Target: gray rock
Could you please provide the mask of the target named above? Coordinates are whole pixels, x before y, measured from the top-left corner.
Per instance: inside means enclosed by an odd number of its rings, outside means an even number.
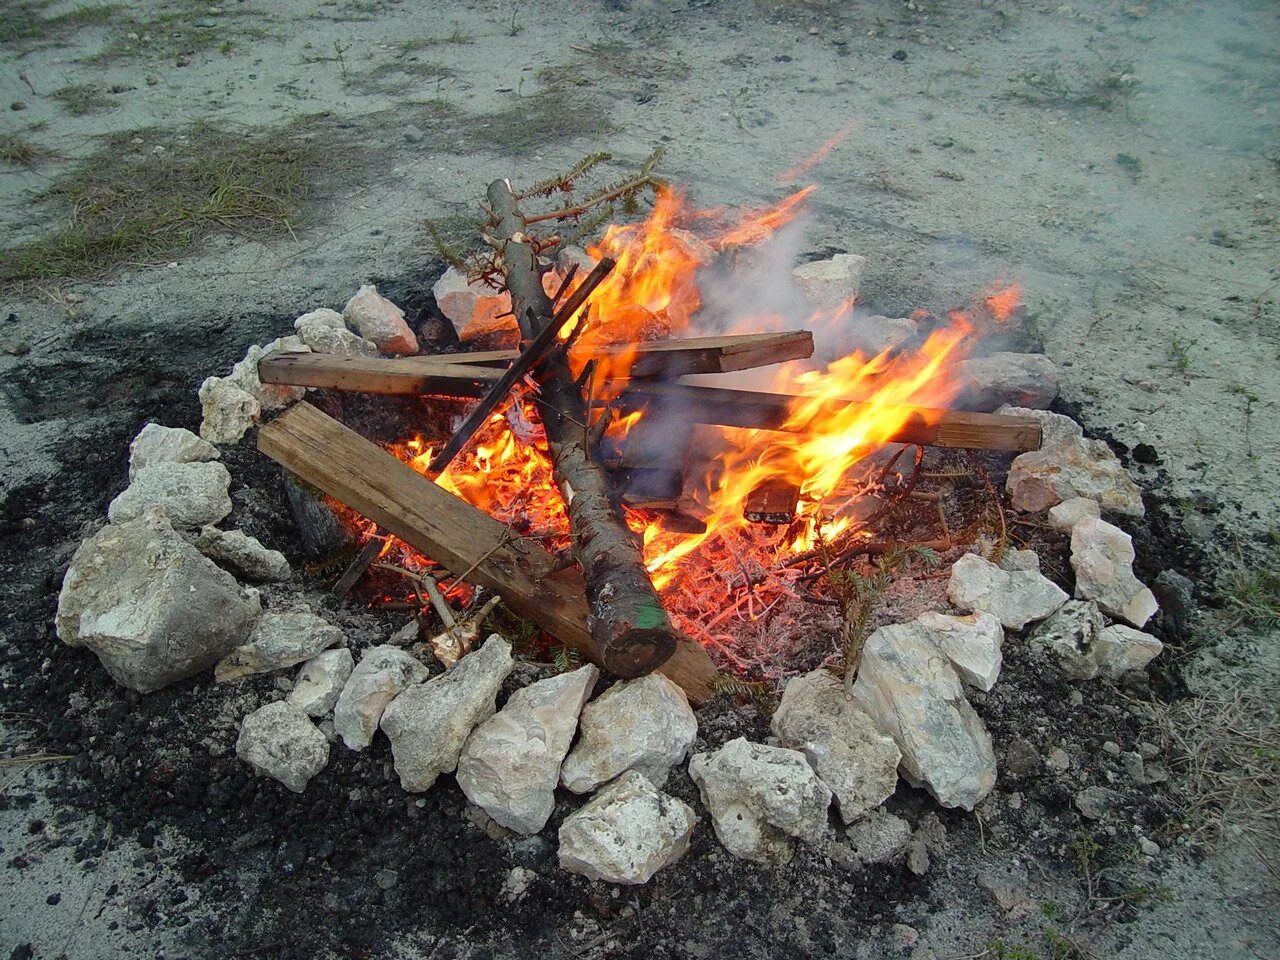
[[[992,614],[980,612],[964,616],[951,616],[935,612],[929,612],[918,617],[916,622],[931,632],[939,649],[949,660],[963,681],[983,691],[990,691],[997,680],[1002,666],[1002,650],[1004,631],[1001,622]]]
[[[571,672],[543,679],[516,691],[500,711],[476,727],[467,739],[458,762],[457,780],[465,795],[501,825],[522,834],[535,834],[544,827],[554,808],[554,791],[559,781],[561,765],[573,741],[580,711],[590,696],[600,673],[596,667],[589,664]]]
[[[349,748],[358,751],[369,746],[387,705],[407,687],[421,682],[429,676],[428,667],[395,646],[383,645],[367,650],[352,672],[334,708],[334,729]]]
[[[1042,430],[1041,449],[1065,441],[1083,437],[1083,430],[1079,423],[1069,417],[1051,412],[1047,410],[1013,406],[1007,404],[994,411],[999,414],[1033,419],[1040,423]]]
[[[279,353],[309,353],[311,349],[298,337],[293,335],[275,339],[264,346],[250,345],[244,358],[234,365],[228,380],[258,400],[261,413],[269,413],[284,409],[304,397],[307,388],[280,384],[263,383],[259,377],[258,366],[263,359]]]
[[[377,355],[377,346],[347,328],[341,314],[331,309],[321,308],[298,317],[293,325],[300,340],[314,352],[327,355],[354,357]]]
[[[686,854],[697,819],[692,809],[680,800],[662,793],[637,771],[627,771],[598,792],[586,805],[566,818],[559,831],[559,863],[562,868],[595,881],[632,885],[645,883],[657,872]]]
[[[930,858],[926,844],[920,839],[914,838],[908,843],[906,862],[909,870],[916,876],[923,876],[927,874],[931,866]]]
[[[1164,634],[1176,643],[1184,643],[1189,637],[1190,623],[1194,608],[1195,587],[1191,580],[1174,570],[1166,569],[1157,576],[1152,589],[1159,605],[1158,623]]]
[[[145,694],[207,669],[248,636],[262,609],[256,590],[243,590],[234,578],[197,552],[159,511],[150,511],[137,519],[107,526],[80,545],[73,557],[59,596],[56,624],[59,637],[68,644],[92,649],[117,683]]]
[[[987,356],[967,359],[956,365],[956,374],[960,385],[963,408],[990,411],[1005,405],[1024,408],[1045,409],[1058,396],[1059,377],[1056,365],[1047,357],[1041,354],[995,353]]]
[[[423,684],[408,688],[389,704],[383,713],[380,726],[391,742],[395,768],[404,789],[409,792],[423,792],[429,789],[439,775],[456,770],[466,738],[478,724],[494,715],[497,692],[512,668],[511,645],[499,635],[493,633],[480,648],[462,657],[451,669]]]
[[[1024,571],[1040,573],[1040,560],[1038,555],[1034,550],[1012,549],[1005,549],[998,565],[1003,569],[1011,572]]]
[[[629,769],[637,770],[659,788],[665,783],[669,769],[685,758],[697,734],[697,720],[682,689],[661,674],[654,673],[635,680],[617,683],[582,710],[579,740],[565,760],[561,772],[561,783],[573,793],[587,793]]]
[[[342,313],[346,325],[364,338],[374,343],[380,351],[392,354],[412,354],[417,352],[419,347],[416,337],[404,319],[404,311],[379,294],[375,286],[365,284],[346,304]]]
[[[282,700],[264,706],[245,717],[236,744],[236,755],[252,767],[257,774],[275,779],[295,793],[303,792],[311,779],[326,766],[329,756],[329,742],[302,711]]]
[[[894,349],[912,341],[916,337],[919,326],[917,321],[907,318],[891,318],[880,315],[871,315],[857,319],[854,323],[852,332],[858,345],[870,356],[875,356],[885,351]]]
[[[911,837],[911,827],[908,822],[884,810],[875,810],[866,818],[847,828],[846,833],[851,843],[853,851],[860,861],[869,865],[889,865],[901,861],[905,856]]]
[[[291,570],[287,560],[281,552],[266,548],[255,538],[249,536],[238,530],[224,531],[212,526],[205,526],[195,541],[196,548],[216,563],[246,580],[257,583],[281,582],[290,578]]]
[[[1059,747],[1052,750],[1045,762],[1045,766],[1051,773],[1060,774],[1064,773],[1071,768],[1071,757],[1066,751]]]
[[[1106,444],[1098,440],[1072,438],[1036,451],[1020,454],[1011,465],[1006,484],[1012,506],[1022,512],[1040,512],[1069,499],[1081,497],[1097,501],[1104,511],[1138,517],[1145,514],[1140,489]]]
[[[188,430],[163,426],[149,422],[130,443],[129,476],[131,481],[143,469],[151,465],[164,462],[183,463],[212,461],[219,459],[220,453],[216,447]]]
[[[325,717],[332,711],[353,671],[354,660],[350,650],[344,648],[327,650],[306,661],[301,667],[295,684],[287,699],[289,703],[312,717]]]
[[[964,610],[991,613],[1008,629],[1019,630],[1028,623],[1049,617],[1067,598],[1066,592],[1035,571],[1006,571],[975,554],[966,554],[954,563],[947,593],[953,604]]]
[[[108,517],[112,523],[121,523],[136,519],[152,507],[161,509],[176,529],[192,529],[216,523],[228,515],[232,507],[229,491],[231,477],[226,467],[220,462],[159,462],[141,469],[134,477],[129,486],[112,501],[108,508]]]
[[[1072,497],[1050,508],[1048,512],[1048,523],[1051,528],[1068,533],[1074,528],[1075,524],[1085,519],[1098,519],[1101,515],[1101,508],[1097,501],[1086,497]]]
[[[219,684],[251,675],[288,668],[308,660],[325,650],[343,644],[345,639],[342,630],[309,611],[267,611],[257,622],[247,642],[239,646],[218,663],[215,669],[215,679]]]
[[[1033,744],[1023,738],[1015,738],[1010,744],[1005,756],[1004,770],[1012,777],[1023,779],[1029,779],[1037,776],[1042,772],[1043,760]]]
[[[1111,679],[1116,680],[1129,670],[1141,670],[1163,650],[1163,643],[1152,635],[1119,624],[1106,627],[1100,632],[1094,647],[1094,657],[1102,674]]]
[[[1157,605],[1153,593],[1135,577],[1131,568],[1135,554],[1130,535],[1109,523],[1099,519],[1082,521],[1073,528],[1071,536],[1071,563],[1076,575],[1076,596],[1094,600],[1104,612],[1140,629],[1155,612]]]
[[[222,377],[209,377],[201,385],[199,392],[203,415],[200,431],[200,437],[214,444],[229,444],[238,442],[247,430],[259,420],[262,412],[259,400],[234,382]]]
[[[1117,793],[1107,788],[1099,786],[1093,786],[1080,791],[1074,798],[1074,804],[1083,817],[1090,820],[1099,821],[1104,820],[1119,807],[1121,798]]]
[[[1097,676],[1099,669],[1095,654],[1095,644],[1104,627],[1104,620],[1096,603],[1089,601],[1068,600],[1054,614],[1032,630],[1028,637],[1029,644],[1045,649],[1056,658],[1064,674],[1072,680],[1089,680]]]
[[[513,329],[516,323],[510,315],[510,297],[506,291],[497,291],[483,283],[469,283],[466,275],[450,266],[432,288],[439,309],[451,323],[460,340],[466,341],[489,334]],[[584,277],[590,268],[580,271],[579,276]],[[583,251],[582,256],[590,260]]]
[[[792,278],[795,285],[815,306],[828,311],[837,309],[847,302],[856,299],[868,259],[862,256],[851,254],[838,254],[829,259],[810,262],[796,267],[792,270]]]
[[[859,704],[896,742],[902,754],[901,772],[913,785],[926,787],[943,806],[971,809],[992,790],[996,777],[996,764],[989,734],[965,697],[959,678],[928,629],[914,623],[881,627],[866,640],[853,693]]]
[[[815,843],[822,839],[827,827],[827,811],[833,794],[817,777],[802,753],[793,750],[752,743],[739,736],[713,753],[696,754],[690,761],[689,772],[711,817],[717,837],[731,854],[757,862],[778,864],[788,861],[795,852],[791,837]]]
[[[851,699],[841,680],[825,669],[789,679],[772,721],[772,731],[783,745],[801,751],[805,755],[822,781],[834,793],[843,821],[850,823],[879,805],[893,793],[898,781],[897,769],[901,756],[897,747]]]

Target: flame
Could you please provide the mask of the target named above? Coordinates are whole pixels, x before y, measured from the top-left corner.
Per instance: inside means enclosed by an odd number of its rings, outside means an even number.
[[[787,186],[820,164],[860,125],[860,120],[853,118],[844,127],[826,141],[803,161],[780,174],[777,179],[778,183]]]
[[[1000,323],[1005,323],[1012,319],[1023,302],[1021,286],[1015,282],[986,296],[983,300],[983,304],[994,319]]]

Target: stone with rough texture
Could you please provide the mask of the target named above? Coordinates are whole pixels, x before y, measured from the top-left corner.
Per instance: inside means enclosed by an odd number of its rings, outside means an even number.
[[[478,724],[494,715],[497,693],[513,666],[510,644],[498,634],[492,634],[480,648],[464,656],[449,670],[421,685],[409,688],[389,704],[383,714],[380,726],[391,742],[395,768],[403,788],[410,792],[423,792],[429,789],[439,775],[456,770],[465,740]]]
[[[875,356],[885,351],[892,350],[912,341],[917,335],[919,326],[918,322],[909,318],[892,318],[881,315],[871,315],[858,318],[852,325],[852,334],[857,342],[868,355]]]
[[[1033,629],[1028,637],[1029,644],[1045,648],[1057,659],[1064,674],[1073,680],[1089,680],[1097,676],[1099,669],[1095,654],[1095,644],[1104,627],[1104,621],[1097,604],[1091,601],[1068,600],[1050,617]]]
[[[994,412],[1003,415],[1035,419],[1042,427],[1042,436],[1041,449],[1064,441],[1083,438],[1083,430],[1080,424],[1071,418],[1060,414],[1053,413],[1047,410],[1013,406],[1006,403]]]
[[[239,646],[218,663],[215,669],[215,681],[222,683],[246,676],[288,668],[308,660],[327,649],[343,644],[345,639],[342,630],[309,611],[266,611],[257,622],[247,642]]]
[[[441,312],[452,324],[460,340],[466,341],[492,333],[516,329],[515,319],[510,316],[510,297],[506,291],[497,291],[482,282],[468,283],[466,275],[450,266],[433,287],[432,291]],[[579,271],[579,278],[584,277],[591,267]],[[583,250],[582,256],[590,260]]]
[[[203,415],[199,436],[214,444],[230,444],[238,442],[249,428],[261,418],[261,404],[257,398],[226,378],[209,376],[198,389]]]
[[[569,673],[548,677],[515,691],[500,711],[475,728],[465,742],[457,769],[458,784],[471,802],[483,808],[499,824],[523,834],[536,833],[544,827],[554,808],[554,791],[559,781],[561,765],[573,741],[580,711],[590,696],[600,673],[596,667],[587,665]]]
[[[1126,671],[1142,669],[1164,649],[1161,641],[1147,633],[1119,624],[1106,627],[1101,631],[1094,646],[1094,658],[1101,673],[1111,679],[1118,680]]]
[[[951,616],[935,612],[927,612],[915,621],[931,631],[940,650],[949,660],[963,681],[983,691],[990,691],[998,679],[1002,664],[1002,650],[1004,632],[1001,622],[992,614],[980,612],[965,616]]]
[[[772,729],[782,745],[802,751],[824,784],[832,790],[844,822],[850,823],[879,805],[893,793],[898,781],[897,770],[901,755],[893,741],[852,701],[841,680],[829,671],[820,669],[788,681],[772,722]]]
[[[631,885],[646,883],[656,872],[673,863],[687,852],[697,817],[687,804],[658,790],[639,772],[627,771],[598,792],[588,803],[565,819],[559,830],[559,864],[564,869],[596,881]]]
[[[1052,528],[1059,531],[1069,533],[1079,521],[1089,519],[1099,519],[1101,515],[1101,508],[1097,501],[1086,497],[1072,497],[1050,508],[1047,515],[1048,525]]]
[[[311,717],[324,717],[332,711],[353,670],[354,660],[350,650],[343,648],[323,651],[304,663],[301,668],[287,701]]]
[[[863,864],[893,864],[905,858],[912,831],[908,822],[884,810],[876,810],[868,817],[847,828],[846,834],[850,841],[853,852]]]
[[[220,458],[220,453],[216,447],[188,430],[163,426],[149,422],[130,443],[129,480],[133,480],[140,471],[149,466],[160,463],[186,463],[212,461]]]
[[[963,610],[985,612],[994,615],[1007,628],[1019,630],[1028,623],[1049,617],[1067,598],[1067,593],[1042,575],[1033,571],[1007,571],[974,554],[964,554],[953,566],[947,593],[952,603]]]
[[[341,313],[327,308],[321,308],[298,317],[294,323],[294,328],[300,341],[314,352],[327,355],[355,357],[364,356],[376,356],[378,351],[376,344],[347,329]]]
[[[329,756],[329,742],[304,712],[284,701],[277,701],[264,706],[245,717],[236,744],[236,755],[251,766],[257,774],[275,779],[295,793],[303,792],[311,779],[326,766]]]
[[[1025,571],[1040,572],[1040,559],[1037,553],[1032,550],[1006,549],[1001,557],[999,565],[1002,569],[1012,572],[1017,571]]]
[[[426,679],[430,675],[427,667],[409,654],[393,646],[381,645],[367,650],[353,670],[334,707],[334,729],[350,749],[359,751],[369,746],[387,705],[405,689]]]
[[[1135,554],[1130,535],[1106,521],[1096,519],[1079,522],[1071,531],[1071,564],[1076,576],[1076,595],[1081,598],[1094,600],[1105,613],[1123,620],[1134,627],[1142,627],[1158,608],[1152,591],[1138,580],[1131,569]]]
[[[835,310],[858,296],[861,278],[867,263],[866,257],[853,254],[838,254],[829,259],[815,261],[795,267],[792,272],[792,278],[796,286],[815,306],[827,310]]]
[[[249,536],[238,530],[224,531],[212,526],[205,526],[195,540],[195,547],[207,557],[246,580],[259,583],[280,582],[289,579],[291,572],[287,559],[278,551],[268,549],[255,538]]]
[[[791,837],[814,843],[821,839],[827,829],[827,811],[833,794],[816,775],[803,754],[795,750],[752,743],[739,736],[713,753],[696,754],[690,761],[689,772],[711,817],[718,839],[732,855],[759,862],[777,864],[789,861],[795,851]]]
[[[346,304],[342,312],[343,319],[347,326],[365,339],[371,341],[382,352],[393,354],[414,354],[419,348],[417,338],[405,320],[404,311],[389,300],[379,294],[375,286],[365,284]]]
[[[256,590],[243,590],[234,578],[196,551],[157,510],[135,520],[109,525],[80,545],[72,559],[59,596],[56,623],[58,635],[67,644],[92,649],[116,682],[145,694],[205,670],[247,638],[262,610]]]
[[[902,753],[901,772],[913,785],[926,787],[942,805],[970,810],[990,792],[996,780],[996,762],[989,734],[965,696],[957,674],[935,642],[932,632],[917,623],[881,627],[866,640],[853,693],[860,706],[894,739]]]
[[[229,494],[231,475],[221,462],[161,462],[142,468],[128,486],[108,506],[108,518],[113,524],[134,520],[152,508],[159,508],[177,529],[192,529],[216,523],[228,515],[233,507]]]
[[[252,345],[248,348],[245,357],[234,365],[228,380],[258,400],[261,414],[279,411],[300,400],[306,394],[306,388],[281,384],[264,384],[259,377],[258,365],[261,360],[277,353],[307,353],[311,350],[298,336],[290,335],[272,341],[264,346]]]
[[[1011,504],[1017,511],[1040,512],[1072,498],[1083,497],[1097,501],[1104,511],[1136,517],[1145,515],[1140,489],[1106,444],[1099,440],[1073,438],[1039,450],[1021,454],[1012,463],[1006,482]]]
[[[1003,406],[1037,409],[1046,409],[1058,395],[1059,377],[1056,365],[1045,355],[1002,352],[964,360],[957,364],[956,375],[959,381],[964,408],[991,411]]]
[[[574,793],[588,793],[630,768],[640,771],[658,788],[665,783],[669,769],[685,758],[696,736],[697,720],[682,689],[660,674],[655,673],[635,680],[617,683],[583,709],[578,742],[565,760],[561,772],[561,784]]]
[[[1073,802],[1080,814],[1087,819],[1097,821],[1105,820],[1120,806],[1121,798],[1119,794],[1108,788],[1100,786],[1093,786],[1085,789],[1076,794]]]

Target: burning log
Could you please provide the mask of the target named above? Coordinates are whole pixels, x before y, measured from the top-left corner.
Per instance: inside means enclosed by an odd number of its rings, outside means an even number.
[[[589,612],[581,573],[558,563],[556,558],[537,544],[513,535],[503,524],[438,486],[386,451],[305,402],[296,405],[260,430],[257,447],[300,479],[330,495],[437,562],[459,578],[496,592],[513,612],[532,621],[592,662],[605,666],[601,648],[587,628]],[[709,699],[716,671],[704,649],[683,636],[676,641],[674,654],[657,669],[684,689],[693,702]]]
[[[797,485],[783,478],[772,478],[757,485],[747,497],[743,510],[745,519],[750,522],[777,525],[789,524],[794,518],[800,492]]]

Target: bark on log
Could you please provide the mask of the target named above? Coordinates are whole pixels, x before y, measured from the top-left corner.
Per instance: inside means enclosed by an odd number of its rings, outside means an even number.
[[[566,505],[574,541],[574,555],[582,569],[590,612],[588,626],[607,670],[622,677],[636,677],[654,670],[674,654],[678,637],[645,570],[640,545],[609,495],[607,476],[593,449],[587,403],[569,368],[563,350],[549,356],[540,379],[539,406],[552,457],[554,476]],[[514,312],[525,340],[532,339],[552,322],[553,306],[542,285],[542,271],[510,184],[501,180],[491,184],[486,194],[495,221],[490,225],[489,240],[497,251]]]

